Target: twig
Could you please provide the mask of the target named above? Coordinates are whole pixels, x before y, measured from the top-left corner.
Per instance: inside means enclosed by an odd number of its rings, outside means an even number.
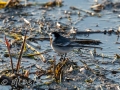
[[[23,69],[27,69],[35,66],[37,64],[32,64],[30,65],[23,68]]]
[[[85,61],[80,60],[85,66],[87,68],[91,71],[92,71],[92,73],[96,74],[96,72],[87,65]]]
[[[93,15],[100,16],[102,16],[100,14],[96,13],[90,11],[77,8],[73,6],[71,6],[70,9],[74,10],[78,10],[89,14],[93,16]]]
[[[32,50],[33,50],[37,53],[35,54],[38,54],[43,62],[46,62],[46,60],[43,54],[43,53],[40,52],[30,45],[26,43],[26,44],[28,47],[29,48]]]
[[[10,59],[11,63],[12,71],[13,74],[14,72],[13,67],[13,63],[10,51],[10,46],[6,37],[6,34],[5,36],[5,40],[7,47]]]
[[[21,49],[20,54],[18,58],[17,66],[16,70],[17,70],[17,73],[20,73],[18,71],[19,71],[21,60],[24,48],[26,40],[27,35],[26,37],[27,33],[27,30],[24,37],[24,39]]]

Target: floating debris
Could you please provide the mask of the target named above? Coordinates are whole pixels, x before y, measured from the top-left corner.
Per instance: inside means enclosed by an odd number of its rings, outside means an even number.
[[[91,9],[95,11],[96,12],[101,12],[99,11],[103,10],[104,6],[102,4],[99,4],[91,6]]]
[[[55,0],[48,2],[42,5],[45,7],[51,7],[60,6],[64,5],[62,4],[62,0]]]
[[[55,0],[43,3],[40,1],[36,3],[35,1],[29,1],[31,2],[25,0],[24,4],[21,1],[17,2],[10,3],[0,11],[0,19],[1,23],[0,30],[0,43],[1,41],[0,48],[1,52],[0,59],[1,64],[0,65],[0,75],[1,73],[0,82],[1,86],[12,86],[8,89],[23,89],[56,90],[79,90],[89,89],[93,90],[100,89],[112,89],[112,90],[120,88],[119,81],[119,75],[118,77],[119,71],[119,53],[114,55],[115,51],[109,51],[110,47],[105,44],[113,41],[108,40],[110,36],[111,39],[114,33],[115,38],[112,40],[117,39],[116,44],[112,43],[116,46],[119,42],[119,25],[115,26],[119,21],[118,19],[119,17],[119,2],[115,3],[111,0],[106,0],[102,1],[94,0],[95,4],[94,2],[89,0],[89,2],[83,1],[79,1],[84,3],[85,7],[78,8],[77,3],[76,6],[70,7],[69,3],[74,2],[74,0],[66,4],[65,0],[65,6],[61,8],[64,4],[64,0]],[[61,62],[58,58],[60,57],[56,53],[51,50],[49,43],[50,38],[48,38],[48,33],[52,32],[56,31],[65,36],[69,37],[69,39],[78,43],[82,45],[83,47],[74,50],[68,53],[68,58],[65,58],[65,60],[61,59]],[[5,34],[7,38],[7,42],[5,41],[3,39]],[[10,53],[6,46],[4,41],[10,48]],[[9,55],[12,59],[13,63],[11,66]],[[101,35],[100,36],[99,40],[96,40],[97,35]],[[101,36],[105,36],[105,40],[101,40]],[[19,80],[21,85],[18,85],[17,80]],[[20,59],[18,65],[16,59]],[[99,49],[103,48],[103,50],[96,50],[97,48]],[[16,66],[18,66],[19,70],[16,70]],[[90,44],[92,48],[85,48],[90,46]],[[18,1],[16,0],[8,0],[11,1]],[[6,84],[5,80],[9,81]],[[85,34],[88,37],[84,37]],[[86,44],[86,47],[84,47],[84,44]],[[16,79],[16,85],[14,82]],[[97,23],[101,20],[102,22]],[[90,6],[85,6],[85,4]],[[92,8],[91,10],[87,8]],[[13,69],[11,68],[13,64]],[[111,61],[115,60],[115,62]]]
[[[6,5],[8,3],[2,0],[0,0],[0,9],[4,8]]]

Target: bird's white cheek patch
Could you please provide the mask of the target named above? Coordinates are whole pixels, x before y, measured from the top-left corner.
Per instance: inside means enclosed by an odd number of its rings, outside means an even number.
[[[49,32],[49,37],[52,38],[52,34],[50,33]]]
[[[55,36],[53,34],[51,35],[53,42],[55,40]]]

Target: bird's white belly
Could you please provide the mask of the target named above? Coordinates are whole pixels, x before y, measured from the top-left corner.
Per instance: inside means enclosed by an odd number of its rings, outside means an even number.
[[[73,48],[71,47],[66,47],[62,46],[64,47],[54,46],[52,43],[51,46],[52,48],[55,52],[63,54],[66,53],[70,52]]]

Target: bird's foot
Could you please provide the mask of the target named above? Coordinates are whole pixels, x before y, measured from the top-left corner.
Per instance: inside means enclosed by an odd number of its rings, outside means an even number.
[[[66,58],[66,52],[64,55],[61,55],[60,61],[63,61],[61,60],[65,61],[66,60],[65,56]]]
[[[64,56],[63,60],[65,61],[66,59]]]
[[[60,61],[65,61],[66,60],[65,56],[64,58],[62,57],[61,56]]]
[[[62,57],[58,60],[62,61],[64,58]]]

